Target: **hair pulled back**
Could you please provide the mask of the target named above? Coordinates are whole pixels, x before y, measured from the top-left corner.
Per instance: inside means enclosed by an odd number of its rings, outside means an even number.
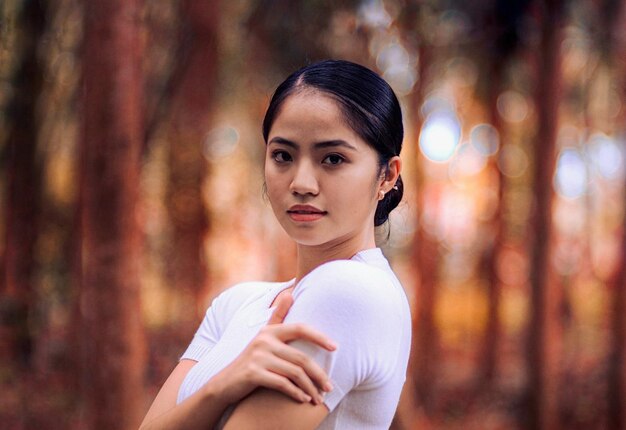
[[[292,94],[305,89],[312,89],[320,91],[335,99],[339,104],[347,124],[367,143],[378,153],[380,172],[388,170],[388,162],[392,157],[400,154],[403,138],[402,115],[400,105],[395,94],[387,82],[374,72],[363,66],[345,60],[327,60],[303,67],[292,74],[278,86],[272,97],[263,122],[263,136],[266,143],[272,126],[284,101]],[[400,175],[395,185],[378,203],[373,224],[378,227],[387,221],[390,213],[401,201],[403,193],[403,184]]]

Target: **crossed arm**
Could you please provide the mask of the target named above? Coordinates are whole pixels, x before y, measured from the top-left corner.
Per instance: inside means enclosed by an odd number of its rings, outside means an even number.
[[[225,409],[229,406],[218,393],[219,389],[214,389],[207,384],[204,390],[199,391],[180,404],[176,406],[176,394],[186,374],[196,362],[189,360],[182,360],[174,370],[160,391],[142,425],[140,430],[157,429],[204,429],[213,427],[219,420]],[[298,402],[275,390],[259,388],[238,403],[223,429],[227,430],[242,429],[290,429],[294,428],[315,429],[329,412],[324,403],[316,405],[310,402]]]
[[[178,405],[175,398],[186,375],[197,362],[190,360],[181,360],[163,385],[143,421],[140,430],[175,429],[191,430],[212,428],[217,424],[225,410],[231,405],[236,405],[224,428],[228,430],[237,429],[285,429],[290,428],[315,429],[328,414],[328,410],[322,401],[320,391],[328,382],[326,373],[312,360],[303,353],[287,344],[289,340],[302,339],[315,343],[328,350],[336,348],[327,337],[309,327],[298,324],[285,325],[281,324],[293,301],[289,298],[278,302],[277,308],[268,324],[235,361],[209,381],[197,392]]]
[[[298,428],[303,429],[315,429],[328,414],[328,410],[324,404],[315,405],[309,402],[301,403],[296,402],[279,392],[267,389],[258,389],[251,395],[239,403],[223,429],[228,430],[248,429],[265,430],[277,430]]]

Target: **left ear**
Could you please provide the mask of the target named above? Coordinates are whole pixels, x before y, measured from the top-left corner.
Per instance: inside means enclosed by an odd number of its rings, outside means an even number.
[[[401,172],[402,166],[402,162],[399,156],[394,156],[389,160],[387,164],[387,168],[384,172],[385,174],[379,186],[379,190],[386,194],[388,192],[394,187],[397,180]]]

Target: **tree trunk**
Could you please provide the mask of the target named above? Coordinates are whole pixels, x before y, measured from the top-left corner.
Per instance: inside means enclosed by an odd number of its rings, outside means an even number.
[[[608,416],[609,428],[617,430],[626,429],[626,412],[624,408],[626,401],[626,318],[624,314],[626,307],[626,214],[622,226],[619,266],[610,285],[612,293],[611,304],[611,351],[608,364]]]
[[[488,109],[489,121],[498,133],[500,146],[505,141],[504,128],[497,107],[497,100],[504,88],[505,72],[510,59],[518,49],[520,22],[525,15],[528,0],[517,1],[512,3],[505,0],[496,0],[484,17],[485,30],[484,35],[484,44],[487,50],[485,70],[487,74],[483,79],[486,90],[486,104]],[[488,160],[488,168],[496,179],[495,188],[497,195],[496,207],[491,219],[484,226],[488,236],[494,235],[485,252],[482,266],[483,277],[487,282],[487,318],[483,341],[481,347],[480,382],[489,386],[497,375],[498,367],[498,349],[501,337],[500,306],[502,286],[498,274],[498,263],[505,240],[505,229],[503,213],[506,179],[497,165],[498,152]]]
[[[491,218],[485,227],[489,234],[493,232],[493,238],[486,251],[484,269],[484,276],[487,281],[487,320],[482,344],[480,377],[483,384],[491,385],[497,373],[498,361],[498,348],[501,334],[500,313],[501,284],[498,275],[498,262],[504,239],[503,209],[504,199],[504,176],[497,165],[496,156],[492,156],[488,163],[488,167],[497,178],[496,190],[497,196],[497,205]],[[491,82],[489,86],[488,106],[491,125],[498,131],[500,142],[504,142],[502,124],[497,109],[497,99],[502,89],[502,84],[504,64],[502,59],[494,58],[492,64]]]
[[[83,121],[81,149],[81,211],[82,263],[80,308],[83,324],[84,379],[82,388],[85,405],[86,426],[91,429],[136,429],[143,411],[143,375],[145,351],[140,310],[140,231],[137,223],[136,208],[138,196],[139,160],[143,134],[142,118],[141,35],[139,24],[141,5],[140,0],[91,0],[84,3],[84,34],[82,103]]]
[[[561,55],[560,51],[563,13],[563,4],[561,0],[541,2],[540,26],[542,31],[541,44],[538,50],[538,61],[536,97],[536,105],[538,120],[538,128],[534,150],[535,167],[533,188],[535,199],[531,222],[533,238],[530,271],[531,303],[528,342],[527,370],[529,381],[529,408],[527,418],[527,428],[535,430],[555,430],[559,429],[558,395],[558,359],[560,346],[558,316],[559,292],[557,286],[549,283],[551,228],[551,210],[553,195],[552,179],[554,174],[556,161],[556,139],[558,123],[558,111],[560,96],[560,73]]]
[[[190,34],[186,44],[189,50],[179,63],[179,69],[175,72],[168,135],[170,148],[169,159],[170,167],[168,205],[173,237],[170,253],[168,276],[171,286],[180,291],[187,302],[182,305],[196,310],[188,315],[189,321],[195,325],[200,311],[197,307],[203,304],[207,283],[207,268],[204,247],[204,241],[209,230],[209,224],[202,189],[209,170],[202,151],[204,139],[208,131],[211,110],[215,97],[217,73],[219,1],[195,1],[189,0],[183,3],[185,25]]]
[[[611,302],[611,352],[608,362],[608,428],[620,430],[626,430],[626,412],[624,408],[626,401],[626,318],[624,314],[626,307],[626,209],[622,223],[620,254],[619,263],[614,275],[609,284],[612,293]],[[626,6],[623,1],[607,0],[603,5],[605,29],[606,33],[602,46],[606,49],[607,61],[614,69],[619,80],[623,97],[626,96],[626,42],[624,41],[619,45],[618,31],[626,24]],[[617,123],[617,135],[626,135],[626,110],[622,107],[622,112]],[[626,198],[626,183],[624,190]]]
[[[416,282],[415,287],[415,300],[413,320],[413,336],[407,376],[411,388],[404,391],[396,420],[396,426],[412,421],[428,421],[428,416],[433,412],[434,402],[433,397],[436,379],[436,362],[438,354],[438,334],[435,322],[436,290],[439,259],[438,243],[430,236],[422,223],[425,205],[425,189],[424,164],[427,162],[419,147],[419,137],[423,124],[423,119],[420,112],[428,82],[427,71],[431,64],[433,51],[424,37],[420,34],[421,22],[421,8],[425,7],[421,0],[407,2],[399,21],[399,26],[404,32],[405,43],[418,59],[417,80],[409,99],[409,113],[406,117],[411,118],[412,146],[408,158],[415,160],[414,201],[416,212],[416,229],[411,247],[411,258],[414,264]],[[411,406],[406,404],[405,398],[410,399]]]
[[[419,51],[419,79],[411,96],[411,112],[413,120],[413,129],[416,136],[415,153],[411,154],[416,161],[417,165],[414,185],[417,222],[417,228],[412,247],[412,256],[417,272],[415,315],[413,319],[413,329],[414,335],[412,351],[412,362],[416,395],[420,404],[427,412],[432,411],[433,403],[433,396],[436,378],[436,366],[439,343],[435,317],[437,280],[439,265],[439,245],[426,230],[422,222],[426,204],[425,197],[425,180],[423,172],[423,165],[427,162],[417,143],[423,123],[420,112],[426,86],[426,71],[430,63],[430,48],[420,44]]]
[[[35,294],[33,284],[35,263],[34,254],[38,231],[38,218],[40,206],[41,167],[36,160],[38,125],[36,116],[37,104],[43,85],[43,69],[37,55],[40,40],[45,29],[46,9],[45,2],[30,0],[24,2],[18,20],[17,27],[19,35],[15,45],[21,47],[21,59],[13,81],[14,94],[9,109],[8,150],[6,212],[5,249],[2,285],[0,304],[0,323],[3,332],[0,359],[27,367],[30,363],[33,340],[29,325],[29,318],[34,308]]]

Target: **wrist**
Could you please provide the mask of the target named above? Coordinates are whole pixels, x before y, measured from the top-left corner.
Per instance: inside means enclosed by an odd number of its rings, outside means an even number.
[[[202,388],[203,397],[205,401],[210,402],[214,404],[223,409],[225,409],[232,403],[227,395],[226,388],[220,379],[218,374],[213,378],[206,383]]]

